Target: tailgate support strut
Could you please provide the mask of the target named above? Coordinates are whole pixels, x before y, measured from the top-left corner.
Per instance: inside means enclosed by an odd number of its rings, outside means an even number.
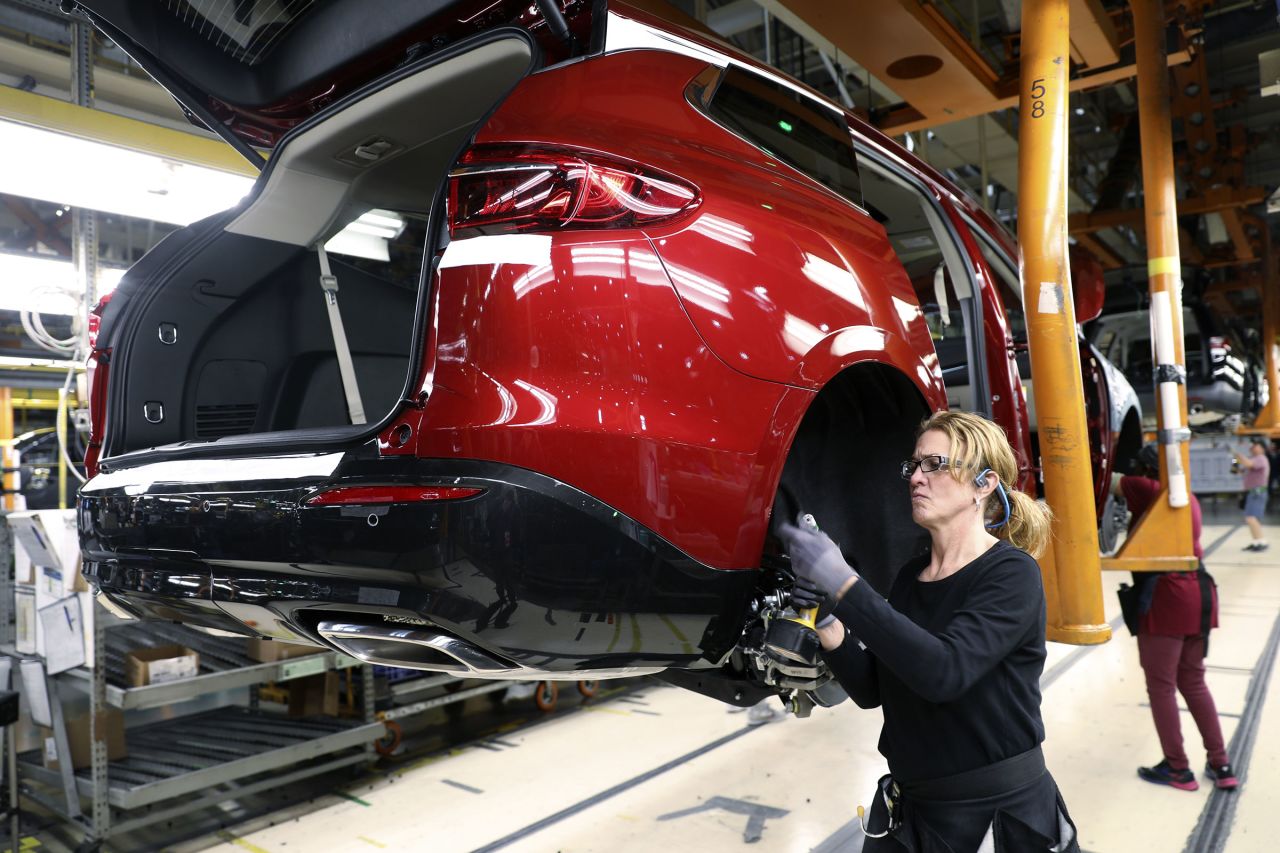
[[[326,251],[322,243],[318,243],[316,247],[321,272],[320,283],[325,299],[341,381],[346,399],[348,414],[352,424],[365,424],[366,419],[355,373],[351,354],[338,304],[338,281],[331,271]]]

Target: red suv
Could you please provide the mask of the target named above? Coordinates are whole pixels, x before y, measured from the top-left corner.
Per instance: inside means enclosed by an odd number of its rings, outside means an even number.
[[[771,515],[804,507],[880,590],[921,542],[898,471],[922,417],[948,405],[987,413],[1004,426],[1023,460],[1025,488],[1035,488],[1035,436],[1017,360],[1023,334],[1015,246],[999,225],[921,161],[822,97],[723,45],[618,4],[598,2],[300,3],[259,22],[254,4],[157,6],[152,0],[83,0],[84,9],[197,116],[252,156],[272,150],[252,193],[241,205],[177,232],[137,263],[104,310],[94,353],[92,477],[79,501],[85,573],[106,598],[137,615],[335,647],[369,661],[489,677],[591,678],[648,673],[743,705],[779,689],[824,699],[825,668],[770,657],[762,637],[785,603],[790,574],[769,529]],[[1082,342],[1097,480],[1105,484],[1118,448],[1140,440],[1132,390]],[[340,257],[334,235],[361,226],[384,241],[383,261]]]

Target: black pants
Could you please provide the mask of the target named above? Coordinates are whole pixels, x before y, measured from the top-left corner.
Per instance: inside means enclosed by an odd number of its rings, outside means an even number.
[[[891,835],[880,838],[866,837],[863,848],[865,853],[975,853],[990,828],[994,832],[997,853],[1041,853],[1060,848],[1065,853],[1080,853],[1074,827],[1051,774],[1045,771],[1040,777],[1015,789],[979,799],[963,800],[925,800],[903,795],[903,825]],[[1065,837],[1071,841],[1058,848]]]

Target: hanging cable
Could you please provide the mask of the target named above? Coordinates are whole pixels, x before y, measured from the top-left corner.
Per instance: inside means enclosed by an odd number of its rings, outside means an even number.
[[[80,309],[81,297],[72,289],[51,285],[43,285],[32,290],[30,295],[37,299],[48,295],[68,297],[74,304],[71,314],[73,324],[68,338],[58,338],[48,331],[42,320],[42,312],[35,310],[24,310],[19,312],[20,320],[25,332],[37,345],[46,350],[61,355],[74,355],[79,347],[81,335],[81,316],[84,312]]]
[[[87,481],[85,476],[80,473],[78,465],[71,459],[67,446],[67,424],[68,400],[71,384],[74,379],[80,360],[77,355],[73,355],[72,364],[67,371],[66,379],[59,390],[58,403],[57,442],[62,459],[67,469],[82,483]],[[60,482],[60,502],[64,490]]]

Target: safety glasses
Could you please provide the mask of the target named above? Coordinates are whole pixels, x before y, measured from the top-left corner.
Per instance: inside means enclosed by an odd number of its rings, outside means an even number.
[[[925,474],[930,474],[940,470],[960,463],[944,455],[933,454],[924,456],[918,459],[910,459],[903,462],[900,469],[902,478],[909,481],[917,467]]]

